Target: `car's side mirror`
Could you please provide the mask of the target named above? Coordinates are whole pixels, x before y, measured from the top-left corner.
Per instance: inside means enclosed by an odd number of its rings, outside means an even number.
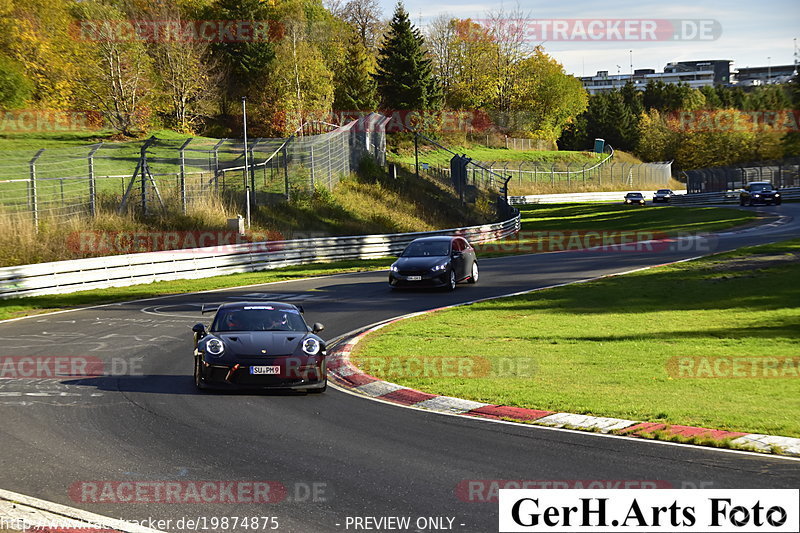
[[[200,338],[205,335],[206,329],[205,331],[205,326],[201,323],[197,323],[192,327],[192,331],[197,334]]]
[[[311,330],[313,333],[317,333],[322,331],[323,329],[324,331],[324,325],[318,322],[313,324]]]

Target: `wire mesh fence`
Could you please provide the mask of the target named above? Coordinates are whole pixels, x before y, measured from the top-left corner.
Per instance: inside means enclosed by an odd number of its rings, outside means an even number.
[[[748,182],[757,181],[768,181],[778,188],[800,187],[800,156],[777,161],[766,161],[745,163],[738,165],[691,170],[685,172],[688,193],[721,192],[743,188]]]
[[[615,162],[613,158],[613,149],[606,144],[606,153],[596,154],[597,160],[580,163],[561,160],[553,162],[525,161],[478,161],[467,158],[462,160],[465,174],[458,178],[454,177],[455,168],[452,159],[448,162],[442,160],[462,156],[446,148],[435,141],[420,135],[420,142],[424,142],[425,146],[419,146],[420,170],[444,183],[453,183],[458,190],[457,179],[463,180],[467,189],[474,188],[499,190],[504,186],[527,189],[538,185],[578,190],[589,187],[602,189],[616,187],[627,189],[668,187],[672,174],[672,162],[636,163]],[[429,156],[431,149],[437,150],[435,158]],[[442,158],[441,152],[449,153]]]
[[[30,218],[36,223],[42,218],[64,218],[82,214],[94,215],[100,207],[122,210],[182,209],[184,213],[212,198],[227,198],[236,202],[243,202],[248,188],[251,203],[258,204],[291,197],[293,192],[314,190],[317,186],[332,189],[340,179],[357,169],[362,157],[369,154],[383,164],[385,159],[385,116],[371,114],[342,126],[326,125],[327,133],[303,136],[302,130],[287,138],[260,138],[248,140],[247,145],[240,139],[161,139],[153,137],[145,140],[120,143],[100,143],[82,146],[4,151],[0,166],[0,211]]]
[[[486,132],[472,132],[465,134],[465,140],[488,147],[495,148],[504,148],[512,150],[541,151],[554,151],[558,149],[556,142],[551,140],[534,138],[514,138],[501,133],[488,131]]]

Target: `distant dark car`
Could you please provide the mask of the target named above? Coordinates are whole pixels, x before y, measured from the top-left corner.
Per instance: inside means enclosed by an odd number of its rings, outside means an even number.
[[[630,204],[645,205],[646,202],[642,194],[637,192],[631,192],[626,194],[625,199],[625,204]]]
[[[774,188],[770,182],[749,182],[739,194],[739,202],[741,206],[749,205],[752,206],[756,204],[768,204],[781,205],[781,196],[779,191]]]
[[[479,276],[478,263],[474,249],[467,240],[461,237],[442,236],[420,238],[413,241],[406,247],[396,262],[391,265],[389,276],[389,284],[391,288],[416,287],[442,287],[453,291],[459,281],[467,280],[471,283],[477,283]]]
[[[668,189],[660,189],[655,192],[653,196],[653,202],[669,202],[674,194],[672,190]]]
[[[317,322],[309,328],[302,315],[302,308],[291,304],[272,302],[261,303],[236,303],[224,304],[218,308],[208,332],[203,324],[197,324],[192,328],[195,333],[194,366],[194,380],[197,388],[293,389],[316,393],[324,392],[327,386],[326,343],[316,334],[325,327]]]

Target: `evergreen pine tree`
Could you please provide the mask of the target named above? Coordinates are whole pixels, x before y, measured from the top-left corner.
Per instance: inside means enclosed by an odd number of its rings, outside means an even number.
[[[377,83],[371,76],[369,72],[370,63],[366,49],[359,35],[354,33],[349,41],[345,56],[344,63],[336,77],[336,84],[334,96],[334,110],[339,111],[373,111],[378,107],[377,94]]]
[[[384,43],[379,51],[377,71],[374,75],[383,107],[390,110],[408,110],[427,111],[439,109],[441,103],[441,88],[433,74],[432,61],[427,57],[424,40],[418,29],[411,24],[408,14],[404,8],[402,2],[398,2]]]

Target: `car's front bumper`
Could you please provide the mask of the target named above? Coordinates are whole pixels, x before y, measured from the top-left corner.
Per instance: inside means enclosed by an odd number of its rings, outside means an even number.
[[[389,277],[389,285],[394,288],[435,288],[449,286],[449,271],[445,270],[440,272],[433,273],[431,271],[406,275],[398,272],[390,272]],[[419,280],[409,279],[413,276],[419,276]]]
[[[770,197],[756,197],[752,196],[747,200],[755,204],[772,204],[780,201],[780,197],[768,196]]]
[[[302,390],[319,388],[325,385],[327,374],[326,361],[324,355],[314,364],[306,364],[300,363],[288,365],[272,361],[262,361],[244,360],[238,363],[219,363],[201,360],[201,372],[202,382],[209,387],[221,389],[289,389]],[[254,366],[281,366],[279,374],[252,374],[250,370]]]

